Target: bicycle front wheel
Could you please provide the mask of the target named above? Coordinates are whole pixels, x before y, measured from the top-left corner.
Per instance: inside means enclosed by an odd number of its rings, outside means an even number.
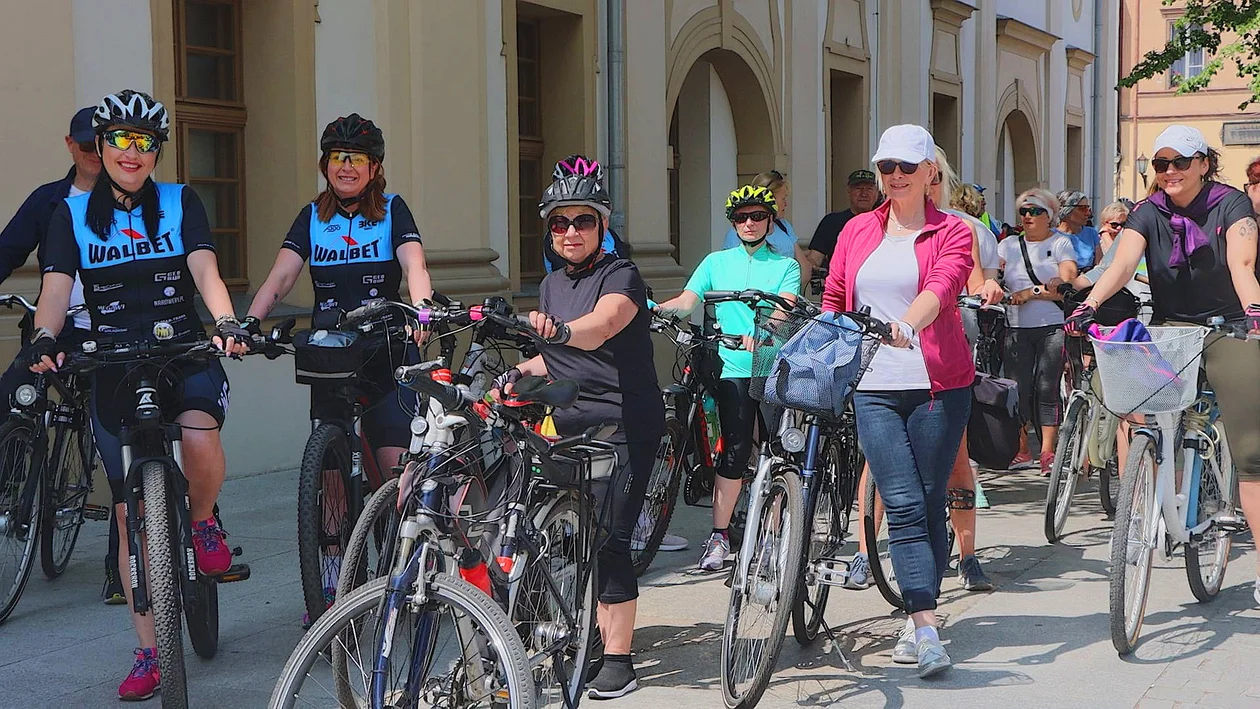
[[[1111,539],[1111,565],[1109,603],[1110,626],[1113,645],[1120,655],[1127,655],[1135,649],[1143,622],[1154,552],[1157,543],[1156,532],[1161,511],[1155,493],[1155,478],[1157,473],[1156,446],[1150,435],[1134,436],[1124,470]]]
[[[753,536],[747,561],[739,561],[747,571],[747,578],[733,582],[723,636],[721,655],[721,681],[724,704],[730,709],[743,709],[755,706],[764,692],[773,673],[783,643],[799,583],[801,561],[806,540],[806,524],[800,477],[788,468],[771,472],[758,517],[749,519],[746,534]]]
[[[460,579],[439,575],[424,583],[426,602],[420,606],[405,602],[388,619],[383,617],[389,578],[377,578],[347,594],[309,629],[288,659],[269,701],[270,709],[288,709],[294,707],[366,707],[375,705],[373,691],[385,706],[503,709],[534,709],[536,703],[525,650],[503,611],[486,595]],[[379,638],[385,634],[385,672],[374,679]]]
[[[180,574],[175,542],[178,538],[172,527],[173,501],[169,490],[166,467],[159,461],[148,461],[141,466],[144,496],[144,525],[148,554],[148,590],[157,643],[162,683],[161,695],[163,709],[183,709],[188,706],[185,665],[182,642]]]
[[[1231,547],[1230,531],[1209,526],[1199,541],[1192,541],[1185,545],[1185,565],[1189,586],[1196,599],[1203,604],[1213,600],[1220,590],[1224,577]],[[1199,482],[1196,524],[1208,519],[1219,513],[1233,514],[1237,498],[1235,491],[1235,473],[1222,422],[1216,421],[1220,434],[1213,458],[1202,462]]]
[[[84,510],[91,487],[91,479],[97,458],[94,442],[83,412],[78,412],[75,423],[58,429],[58,439],[51,461],[54,465],[45,477],[48,483],[45,499],[46,507],[41,527],[41,563],[44,574],[49,578],[58,577],[64,572],[68,564],[84,521]]]
[[[1089,411],[1088,400],[1083,397],[1077,397],[1069,403],[1060,429],[1047,487],[1044,520],[1044,532],[1048,542],[1055,543],[1061,538],[1071,506],[1072,498],[1079,478],[1088,462],[1087,450]]]
[[[0,514],[5,521],[5,527],[0,532],[0,621],[6,619],[14,610],[20,598],[33,566],[43,509],[41,486],[31,476],[37,474],[38,464],[35,441],[36,435],[34,424],[27,419],[14,417],[0,426]],[[35,483],[33,503],[28,506],[25,499],[27,488]]]
[[[303,595],[308,618],[312,622],[325,612],[335,593],[344,551],[348,544],[360,503],[351,499],[352,458],[345,432],[339,425],[324,422],[314,430],[307,442],[299,472],[297,521],[298,529],[299,562]]]
[[[683,463],[682,448],[686,433],[685,428],[675,415],[666,418],[666,431],[659,446],[652,474],[649,480],[643,507],[631,538],[631,555],[636,575],[642,575],[652,562],[668,529],[676,504],[681,483]]]

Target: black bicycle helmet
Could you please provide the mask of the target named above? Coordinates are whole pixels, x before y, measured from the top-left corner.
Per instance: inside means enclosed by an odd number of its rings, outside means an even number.
[[[364,153],[378,161],[384,162],[385,144],[382,131],[370,120],[362,117],[355,112],[348,116],[340,117],[328,124],[321,137],[320,144],[321,152],[325,154],[338,149]]]
[[[607,192],[598,179],[588,176],[571,175],[555,181],[546,189],[539,204],[540,217],[546,219],[553,210],[565,206],[588,206],[599,212],[607,220],[611,213],[611,200]]]
[[[128,89],[105,96],[99,104],[93,116],[93,126],[98,135],[112,127],[123,126],[154,134],[162,142],[169,140],[169,115],[163,104],[145,93]]]

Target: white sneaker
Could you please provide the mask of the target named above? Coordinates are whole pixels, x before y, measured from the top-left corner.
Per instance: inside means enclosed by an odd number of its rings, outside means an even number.
[[[721,570],[730,556],[730,547],[728,539],[723,535],[714,533],[704,542],[702,557],[699,564],[700,570],[714,571]]]
[[[660,551],[670,552],[675,551],[680,551],[689,548],[689,543],[686,538],[676,535],[666,533],[663,537],[659,547]]]

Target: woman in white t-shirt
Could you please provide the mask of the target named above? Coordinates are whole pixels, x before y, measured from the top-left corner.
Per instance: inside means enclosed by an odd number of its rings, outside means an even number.
[[[1013,305],[1007,308],[1008,325],[1005,356],[1005,373],[1018,382],[1021,414],[1040,428],[1041,436],[1040,468],[1044,476],[1052,463],[1062,410],[1059,382],[1063,375],[1064,319],[1057,287],[1076,274],[1076,254],[1071,240],[1053,228],[1059,205],[1055,197],[1045,189],[1032,188],[1017,198],[1017,210],[1025,234],[1005,239],[998,246],[999,263],[1003,271],[1003,284]],[[1020,452],[1011,467],[1032,461],[1025,432],[1021,434]]]

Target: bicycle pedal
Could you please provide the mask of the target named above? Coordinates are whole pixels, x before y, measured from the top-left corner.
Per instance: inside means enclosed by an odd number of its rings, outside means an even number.
[[[99,505],[89,504],[85,504],[83,508],[83,515],[85,519],[96,521],[108,521],[110,517],[110,511],[108,507]]]
[[[240,556],[243,554],[243,550],[241,546],[236,546],[232,548],[232,556]]]
[[[1230,533],[1238,533],[1246,531],[1248,528],[1247,522],[1243,518],[1227,515],[1221,515],[1215,519],[1215,525],[1217,529]]]
[[[214,577],[218,583],[230,583],[248,580],[252,574],[248,564],[240,563],[232,566],[225,572]]]
[[[828,586],[842,587],[847,581],[849,573],[849,561],[833,558],[824,558],[816,561],[813,566],[814,576],[816,583]]]

